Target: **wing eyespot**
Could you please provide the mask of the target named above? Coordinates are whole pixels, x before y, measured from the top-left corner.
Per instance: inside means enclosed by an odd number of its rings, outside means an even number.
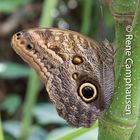
[[[76,71],[75,73],[72,74],[72,78],[75,80],[77,80],[79,75]]]
[[[75,55],[74,57],[73,55],[72,62],[74,65],[81,65],[79,64],[83,63],[83,59],[82,56],[78,55]]]
[[[89,102],[93,101],[97,98],[98,94],[96,86],[93,84],[87,82],[82,84],[81,84],[78,90],[79,95],[85,102]]]
[[[30,43],[31,44],[27,44],[26,47],[27,50],[32,50],[34,47],[34,45]]]

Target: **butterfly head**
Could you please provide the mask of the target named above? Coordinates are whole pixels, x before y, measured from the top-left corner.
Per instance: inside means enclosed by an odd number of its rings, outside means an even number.
[[[34,43],[30,35],[29,34],[28,35],[26,31],[22,31],[20,32],[19,32],[14,35],[13,35],[12,39],[11,44],[15,51],[21,56],[22,54],[29,53],[27,54],[34,52],[35,50],[35,41]]]
[[[28,63],[31,67],[35,69],[36,71],[40,76],[45,85],[48,79],[49,73],[47,72],[47,68],[52,68],[53,66],[48,61],[47,62],[45,57],[47,56],[46,51],[47,48],[44,39],[43,41],[43,36],[45,34],[39,34],[35,32],[44,33],[44,29],[31,29],[27,30],[21,31],[13,35],[12,39],[11,40],[11,45],[12,47],[21,58]],[[49,54],[48,56],[50,57]]]

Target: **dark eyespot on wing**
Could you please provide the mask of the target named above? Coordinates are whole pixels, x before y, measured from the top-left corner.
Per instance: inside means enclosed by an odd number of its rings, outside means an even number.
[[[32,50],[33,48],[33,44],[27,44],[26,47],[28,50]]]
[[[73,55],[72,63],[76,65],[78,65],[82,63],[83,63],[83,58],[81,56],[77,55],[75,55],[74,57]]]

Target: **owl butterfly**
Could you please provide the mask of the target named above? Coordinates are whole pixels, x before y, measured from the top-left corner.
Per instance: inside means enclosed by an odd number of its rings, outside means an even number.
[[[113,57],[113,51],[108,42],[109,41],[105,41],[101,44],[98,43],[85,36],[73,31],[68,30],[56,29],[42,29],[36,28],[34,29],[24,30],[13,35],[11,43],[13,48],[30,66],[34,68],[46,86],[47,91],[51,100],[55,105],[59,115],[65,119],[68,123],[76,127],[89,127],[100,117],[102,113],[109,105],[113,94],[114,86],[114,80]]]

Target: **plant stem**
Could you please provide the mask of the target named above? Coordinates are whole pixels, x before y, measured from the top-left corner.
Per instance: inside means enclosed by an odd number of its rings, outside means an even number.
[[[83,9],[82,22],[81,29],[81,33],[86,34],[88,34],[90,30],[91,22],[91,17],[92,9],[93,5],[92,7],[93,3],[93,0],[84,0],[83,3],[83,7],[84,5]]]
[[[39,81],[38,77],[34,71],[32,71],[29,78],[27,90],[26,95],[26,97],[23,109],[23,117],[21,133],[20,140],[26,140],[28,136],[30,129],[32,121],[32,111],[37,99],[39,93],[40,85],[40,79]],[[40,21],[40,22],[39,26],[42,27],[51,27],[53,22],[53,18],[51,14],[53,12],[52,9],[54,10],[57,5],[57,0],[45,0],[42,14]]]
[[[1,115],[0,116],[0,140],[4,140],[3,131],[2,130],[2,126]]]
[[[139,118],[138,116],[137,124],[131,136],[130,140],[139,140],[140,138],[140,111],[139,114]]]
[[[40,86],[40,82],[36,74],[32,69],[31,72],[31,73],[29,77],[28,85],[26,93],[26,97],[23,108],[23,117],[22,124],[21,133],[20,140],[26,140],[28,135],[30,131],[32,120],[32,111],[37,99],[39,92]]]
[[[39,26],[42,27],[51,27],[52,26],[55,12],[56,5],[57,7],[58,0],[45,0],[43,10],[41,17]]]
[[[138,55],[140,55],[140,52],[137,52],[138,51],[139,51],[138,47],[139,49],[140,39],[139,41],[140,35],[140,0],[138,0],[138,3],[136,12],[133,24],[134,28],[133,33],[134,31],[135,39],[134,37],[135,41],[135,45],[134,43],[135,47],[134,45],[135,49],[135,53],[136,51],[137,53],[134,54],[133,52],[133,54],[136,60],[134,69],[138,70],[136,72],[135,75],[136,75],[137,81],[135,84],[137,84],[138,87],[140,84],[140,80],[138,79],[140,75],[138,69],[139,68],[140,58],[137,58]],[[136,140],[140,139],[140,132],[139,134],[140,130],[140,106],[139,108],[139,114],[136,127],[133,132],[131,138],[131,140]],[[135,89],[137,93],[140,91],[139,87],[136,88],[138,89]],[[137,66],[137,69],[136,68]]]
[[[113,15],[115,16],[116,28],[116,45],[118,49],[116,52],[115,62],[116,60],[116,66],[115,70],[116,70],[115,92],[112,103],[107,111],[103,116],[100,121],[99,132],[99,140],[129,140],[130,137],[134,129],[136,124],[139,111],[140,96],[139,95],[140,90],[139,85],[140,85],[140,81],[138,78],[140,75],[139,71],[140,67],[139,63],[140,57],[140,48],[139,46],[140,42],[138,38],[140,35],[140,28],[139,30],[140,22],[140,17],[136,17],[136,15],[133,23],[134,27],[131,26],[132,23],[132,19],[131,15],[134,10],[137,3],[133,0],[124,1],[122,0],[112,0],[113,9],[113,13],[117,13],[117,16]],[[127,46],[131,47],[130,51],[130,55],[127,54],[125,50]],[[128,33],[127,26],[132,27],[133,31],[129,31]],[[124,79],[125,78],[129,78],[129,82]],[[128,39],[129,36],[133,37],[132,39]],[[133,85],[128,87],[128,83]],[[128,40],[130,44],[128,45]]]

